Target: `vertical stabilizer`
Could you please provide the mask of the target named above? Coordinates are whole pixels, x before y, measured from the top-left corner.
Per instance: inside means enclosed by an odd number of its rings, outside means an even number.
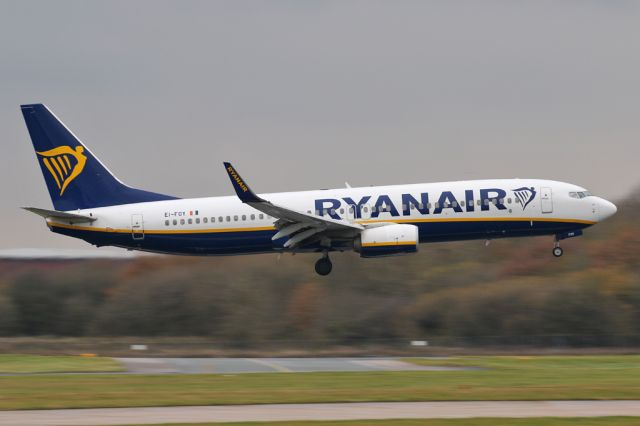
[[[31,104],[20,106],[50,195],[55,209],[61,211],[65,211],[153,201],[176,199],[175,197],[150,192],[132,188],[119,181],[63,123],[43,104]]]

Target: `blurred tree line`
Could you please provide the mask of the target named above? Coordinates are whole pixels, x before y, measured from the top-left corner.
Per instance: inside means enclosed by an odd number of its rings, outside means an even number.
[[[420,337],[446,344],[506,344],[621,345],[640,344],[640,191],[620,205],[618,216],[585,232],[583,237],[563,242],[566,254],[558,260],[551,255],[552,237],[529,239],[495,240],[486,248],[483,241],[422,245],[418,255],[383,259],[361,259],[353,253],[333,254],[334,271],[329,277],[317,277],[312,270],[316,255],[268,255],[220,258],[142,257],[131,260],[0,260],[0,336],[201,336],[247,346],[266,341],[355,343]]]

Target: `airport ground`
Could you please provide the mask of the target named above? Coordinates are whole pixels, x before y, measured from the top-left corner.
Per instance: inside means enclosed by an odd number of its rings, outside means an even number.
[[[474,367],[470,370],[420,371],[360,371],[288,373],[222,374],[35,374],[0,377],[0,410],[116,407],[141,407],[187,405],[204,405],[408,401],[591,400],[640,400],[640,356],[626,356],[496,357],[467,357],[451,359],[411,359],[407,361],[420,365],[444,367]],[[32,357],[24,357],[25,362],[13,360],[4,372],[24,370],[27,363],[32,372],[74,371],[65,366],[54,369],[49,360],[40,369]],[[105,367],[113,370],[114,362],[107,359],[74,357],[78,362],[78,371],[102,371]],[[65,358],[59,358],[54,362],[61,363]]]
[[[331,359],[298,361],[275,359],[268,360],[290,367],[288,373],[274,367],[273,372],[195,373],[191,367],[179,371],[151,374],[127,372],[127,364],[111,358],[70,356],[46,356],[2,355],[0,360],[0,421],[15,425],[90,424],[209,424],[223,424],[228,417],[238,424],[265,425],[348,425],[357,426],[365,424],[446,426],[489,425],[578,425],[640,425],[640,355],[528,356],[469,356],[450,358],[376,359],[366,358],[369,370],[296,372],[295,368],[333,365]],[[355,359],[335,358],[335,365],[347,365]],[[54,414],[64,416],[68,420],[57,424]],[[191,366],[192,359],[183,361]]]
[[[196,425],[201,426],[494,426],[498,425],[503,426],[615,426],[638,426],[638,419],[633,417],[608,417],[588,419],[582,418],[572,418],[564,419],[544,417],[532,419],[496,418],[466,419],[408,419],[386,420],[344,421],[282,422],[202,423]],[[193,426],[197,424],[180,423],[182,424],[168,424],[164,426]],[[131,426],[140,426],[138,425],[127,425]]]

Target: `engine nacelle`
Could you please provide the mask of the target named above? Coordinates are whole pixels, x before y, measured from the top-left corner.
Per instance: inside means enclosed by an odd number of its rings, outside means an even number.
[[[359,238],[355,240],[354,247],[355,251],[360,253],[363,258],[386,256],[390,256],[417,252],[419,240],[418,228],[416,226],[407,224],[394,224],[390,225],[368,228],[362,231]]]

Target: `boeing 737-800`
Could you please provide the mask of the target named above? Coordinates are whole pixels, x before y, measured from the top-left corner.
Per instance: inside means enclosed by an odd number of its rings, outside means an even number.
[[[574,184],[538,179],[499,179],[334,189],[256,195],[230,162],[223,164],[237,196],[183,199],[176,197],[132,188],[119,181],[65,125],[43,104],[29,104],[21,108],[55,210],[29,207],[24,208],[43,217],[51,231],[83,240],[97,246],[112,246],[158,253],[189,255],[234,255],[259,253],[310,252],[322,254],[315,267],[317,274],[326,275],[331,272],[330,252],[354,251],[366,258],[416,253],[419,243],[549,235],[554,237],[553,256],[562,256],[560,240],[581,235],[583,230],[615,214],[615,205]]]

